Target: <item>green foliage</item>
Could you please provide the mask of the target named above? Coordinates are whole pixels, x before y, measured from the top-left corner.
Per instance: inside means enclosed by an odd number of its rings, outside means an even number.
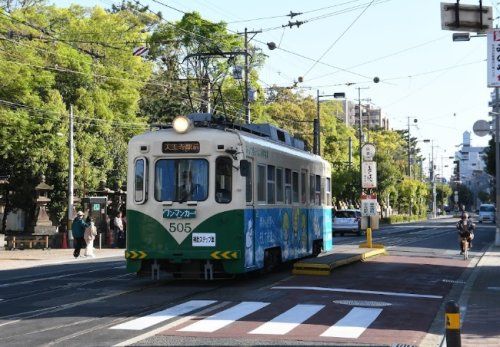
[[[427,216],[425,214],[421,215],[415,215],[400,214],[396,215],[393,215],[389,217],[381,219],[381,223],[390,224],[404,223],[421,221],[426,220],[427,220]]]
[[[74,105],[75,123],[75,184],[81,197],[96,188],[100,180],[105,180],[110,186],[123,183],[126,176],[126,145],[130,137],[145,129],[145,121],[137,117],[140,92],[151,73],[151,65],[131,55],[132,46],[123,42],[143,40],[141,21],[129,12],[108,13],[100,8],[86,9],[76,5],[63,9],[52,6],[34,6],[11,12],[12,20],[5,16],[0,16],[0,31],[12,31],[12,39],[0,41],[0,79],[3,85],[0,91],[0,132],[0,174],[9,175],[9,205],[7,211],[20,208],[32,216],[34,212],[34,188],[39,182],[41,173],[45,175],[48,183],[55,187],[49,209],[54,222],[61,219],[65,208],[68,164],[68,122],[69,106]],[[43,33],[36,28],[49,28]],[[28,105],[23,108],[15,105]]]

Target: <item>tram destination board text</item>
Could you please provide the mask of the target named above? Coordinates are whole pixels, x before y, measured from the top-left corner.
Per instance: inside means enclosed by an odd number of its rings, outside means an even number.
[[[199,153],[200,149],[200,142],[191,141],[189,142],[163,142],[162,145],[162,152],[165,153]]]

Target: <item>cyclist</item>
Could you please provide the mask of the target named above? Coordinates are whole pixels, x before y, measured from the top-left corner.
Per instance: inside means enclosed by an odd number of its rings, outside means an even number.
[[[461,249],[461,253],[459,254],[463,254],[465,250],[463,248],[462,243],[462,239],[467,239],[470,248],[472,247],[472,243],[471,242],[474,236],[475,225],[472,222],[468,217],[468,214],[464,212],[461,216],[461,220],[458,222],[456,226],[458,230],[460,247]]]

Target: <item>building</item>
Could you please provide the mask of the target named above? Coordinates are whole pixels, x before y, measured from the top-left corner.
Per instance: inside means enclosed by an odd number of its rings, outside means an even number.
[[[382,114],[382,109],[369,104],[362,104],[361,107],[362,111],[363,125],[365,128],[374,129],[382,129],[389,130],[389,119]],[[355,127],[359,127],[359,111],[358,113],[359,104],[351,100],[343,100],[342,105],[343,113],[336,116],[343,121],[347,125]]]
[[[455,160],[458,161],[458,167],[459,181],[470,189],[475,198],[475,206],[478,203],[477,198],[479,192],[484,191],[490,193],[490,176],[484,172],[486,164],[483,158],[486,147],[477,147],[471,145],[471,132],[465,131],[463,134],[463,139],[460,150],[455,153]]]

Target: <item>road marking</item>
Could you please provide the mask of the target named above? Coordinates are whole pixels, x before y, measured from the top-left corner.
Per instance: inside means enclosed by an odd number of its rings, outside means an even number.
[[[261,302],[242,302],[237,305],[194,323],[177,331],[190,332],[213,332],[222,328],[245,316],[246,316],[270,304],[269,303]]]
[[[404,297],[419,298],[442,299],[442,296],[434,295],[417,294],[409,293],[388,292],[382,291],[376,291],[362,290],[342,288],[329,288],[321,287],[299,286],[277,286],[270,289],[287,290],[306,290],[319,291],[342,292],[350,293],[371,294],[378,295],[395,296]]]
[[[349,313],[336,323],[320,335],[323,337],[356,338],[358,338],[379,315],[382,311],[382,309],[354,307]]]
[[[301,304],[297,305],[268,322],[249,332],[249,334],[259,334],[282,335],[286,334],[326,306],[324,305],[312,305]]]
[[[109,329],[136,330],[142,330],[165,321],[185,314],[215,303],[217,301],[211,300],[192,300],[187,302],[186,302],[152,314],[129,321],[112,327]]]
[[[130,346],[148,338],[156,335],[164,331],[174,328],[191,320],[197,318],[196,316],[186,316],[184,317],[145,333],[114,345],[115,346]],[[198,312],[197,313],[198,316],[202,316],[209,313],[213,311],[224,307],[232,302],[225,301]]]

